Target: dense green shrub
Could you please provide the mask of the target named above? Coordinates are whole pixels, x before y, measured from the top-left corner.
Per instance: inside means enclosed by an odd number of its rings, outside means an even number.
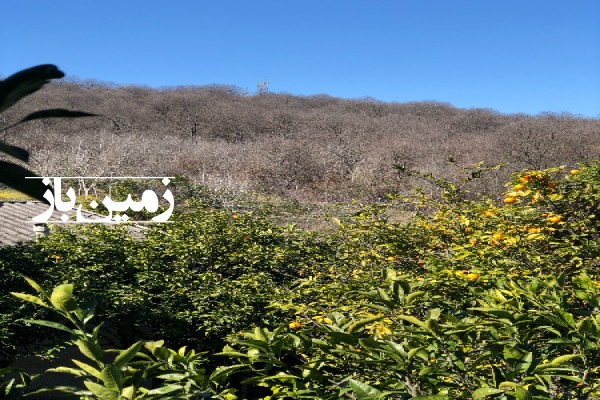
[[[69,282],[76,282],[83,297],[95,303],[98,316],[107,322],[107,330],[116,343],[159,336],[173,343],[216,348],[220,347],[225,336],[256,324],[272,324],[281,312],[266,307],[282,295],[282,289],[303,275],[320,248],[317,241],[292,227],[280,227],[258,215],[227,212],[220,210],[198,208],[193,212],[177,217],[173,223],[152,226],[144,232],[144,238],[134,236],[124,227],[107,227],[96,225],[65,229],[54,227],[52,234],[36,243],[4,249],[0,252],[0,267],[10,277],[0,296],[0,317],[7,322],[2,329],[2,339],[9,348],[21,347],[33,338],[12,334],[21,328],[14,321],[21,315],[8,292],[22,287],[18,273],[25,274],[48,286]]]
[[[516,174],[500,206],[488,200],[467,200],[459,195],[441,201],[422,196],[415,197],[411,210],[425,209],[403,224],[388,221],[385,207],[370,207],[337,222],[338,230],[312,235],[289,226],[277,226],[261,215],[235,213],[200,207],[169,224],[154,226],[145,233],[145,239],[132,238],[124,228],[110,229],[95,226],[74,230],[60,230],[37,243],[2,250],[0,265],[10,278],[10,292],[24,289],[17,272],[32,276],[48,287],[76,281],[79,298],[96,302],[97,315],[107,321],[106,335],[117,339],[121,347],[140,339],[161,338],[172,344],[187,344],[210,351],[202,360],[202,386],[187,394],[229,398],[486,399],[600,399],[600,241],[598,215],[600,200],[600,161],[569,171],[559,168]],[[9,324],[0,331],[9,349],[34,337],[30,327],[14,320],[29,314],[48,319],[48,312],[19,305],[8,293],[2,293],[2,319]],[[182,398],[165,392],[163,398]]]

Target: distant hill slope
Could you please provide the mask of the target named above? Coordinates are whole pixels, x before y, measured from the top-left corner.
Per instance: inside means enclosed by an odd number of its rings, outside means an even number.
[[[60,176],[71,175],[183,175],[212,186],[246,190],[262,190],[309,200],[330,201],[354,198],[377,199],[387,192],[404,192],[418,183],[412,177],[398,175],[395,164],[455,180],[460,179],[459,167],[482,161],[488,164],[511,162],[511,168],[483,178],[476,190],[496,192],[511,170],[526,168],[542,168],[596,158],[600,155],[600,119],[584,118],[566,114],[506,115],[483,109],[458,109],[448,104],[435,102],[383,103],[368,99],[344,100],[327,96],[298,96],[270,93],[257,96],[245,96],[235,87],[221,86],[172,88],[160,90],[131,86],[113,86],[91,82],[51,84],[6,113],[0,125],[8,125],[28,112],[46,106],[74,108],[104,115],[103,117],[64,121],[58,120],[35,121],[16,129],[0,132],[11,143],[23,145],[33,153],[32,168],[40,174]],[[450,168],[446,160],[449,155],[457,159],[457,167]]]

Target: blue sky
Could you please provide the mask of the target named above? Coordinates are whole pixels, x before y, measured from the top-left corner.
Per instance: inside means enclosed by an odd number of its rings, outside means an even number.
[[[3,23],[0,27],[0,74],[6,76],[22,68],[43,63],[55,63],[71,77],[94,79],[121,84],[139,84],[155,87],[185,85],[225,84],[238,86],[254,94],[258,80],[268,79],[271,91],[305,95],[322,94],[347,98],[372,97],[379,100],[400,102],[430,100],[446,102],[461,108],[489,108],[505,113],[568,112],[585,116],[600,117],[600,1],[594,0],[281,0],[172,0],[168,1],[116,0],[20,0],[0,2]]]

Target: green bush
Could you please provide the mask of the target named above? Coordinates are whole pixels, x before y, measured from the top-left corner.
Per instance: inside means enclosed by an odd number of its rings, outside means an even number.
[[[337,221],[338,230],[312,235],[289,226],[277,226],[263,216],[200,208],[178,217],[175,222],[151,227],[143,240],[135,239],[123,229],[88,227],[74,231],[58,231],[38,243],[14,248],[1,253],[0,267],[9,272],[11,290],[22,287],[16,272],[28,274],[46,286],[65,288],[64,282],[76,282],[81,298],[97,303],[97,315],[107,322],[105,335],[119,338],[119,345],[155,337],[209,351],[201,357],[166,349],[162,353],[195,358],[191,365],[202,370],[199,387],[189,386],[184,395],[227,398],[404,399],[600,399],[600,272],[600,238],[597,214],[600,201],[600,161],[567,172],[560,168],[516,174],[501,204],[452,194],[451,199],[437,200],[418,195],[411,206],[415,216],[405,223],[392,223],[386,218],[386,207],[367,207],[359,213]],[[4,294],[0,299],[7,312],[0,316],[10,324],[1,331],[7,344],[15,348],[25,339],[12,333],[17,329],[26,332],[32,328],[14,320],[30,313],[51,322],[46,308],[25,308]],[[146,352],[147,362],[164,362]],[[75,310],[66,310],[71,319],[78,315]],[[191,375],[177,371],[171,378]],[[164,398],[180,398],[163,392]]]

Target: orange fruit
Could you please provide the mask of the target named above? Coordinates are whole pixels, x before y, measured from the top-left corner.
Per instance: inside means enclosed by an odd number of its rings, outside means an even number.
[[[419,260],[415,263],[419,266],[423,266],[427,263],[423,260]]]
[[[525,187],[526,186],[522,184],[518,184],[514,186],[513,189],[516,190],[523,190]]]
[[[571,176],[572,175],[575,175],[579,173],[581,171],[577,169],[574,169],[570,171]]]
[[[393,256],[389,256],[388,258],[387,256],[387,260],[391,262],[397,261],[397,257]]]
[[[475,273],[471,273],[467,274],[467,279],[473,281],[477,280],[479,278],[479,274]]]
[[[530,179],[530,176],[529,175],[525,175],[521,177],[520,176],[519,181],[523,183],[527,183]]]
[[[297,321],[292,321],[294,322],[289,323],[288,327],[291,329],[299,329],[301,327],[301,323]]]
[[[484,211],[483,215],[487,217],[491,217],[495,215],[495,213],[491,210],[488,210]]]
[[[511,204],[516,202],[517,201],[516,197],[510,196],[504,198],[504,203]]]
[[[492,237],[495,240],[500,240],[504,238],[504,235],[501,233],[495,233],[497,234],[493,234]]]
[[[549,217],[548,220],[549,221],[553,223],[557,223],[561,221],[562,221],[562,217],[557,215],[555,216]]]

